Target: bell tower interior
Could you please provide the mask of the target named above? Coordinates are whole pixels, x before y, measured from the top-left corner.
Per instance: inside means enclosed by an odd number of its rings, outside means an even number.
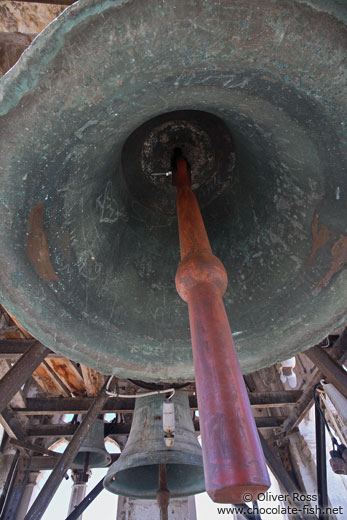
[[[106,520],[201,520],[222,518],[343,520],[347,514],[347,374],[347,194],[346,88],[347,4],[341,0],[77,0],[0,0],[0,519],[9,520],[86,519],[101,513]],[[106,497],[115,499],[110,509]]]

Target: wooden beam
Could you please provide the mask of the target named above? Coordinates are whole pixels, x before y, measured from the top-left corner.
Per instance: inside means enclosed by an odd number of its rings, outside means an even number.
[[[313,391],[314,387],[322,378],[322,373],[316,368],[311,375],[311,379],[307,382],[302,395],[289,415],[287,419],[283,424],[281,429],[283,434],[289,434],[300,422],[312,405],[313,403]],[[332,358],[337,360],[341,364],[345,362],[347,358],[347,327],[346,327],[330,350],[329,354]]]
[[[322,347],[315,346],[308,350],[303,353],[310,359],[310,360],[323,374],[326,378],[328,382],[333,384],[339,391],[343,395],[347,398],[347,372],[343,369],[341,365],[336,362]]]
[[[43,415],[66,414],[81,414],[86,413],[92,401],[91,397],[82,397],[78,398],[26,398],[27,405],[26,408],[12,408],[15,413],[21,415]],[[249,395],[252,407],[256,408],[279,407],[293,404],[302,396],[302,391],[288,391],[285,392],[251,393]],[[126,399],[110,397],[106,402],[102,413],[133,413],[135,405],[135,399]],[[189,401],[191,410],[197,410],[197,402],[195,396],[190,396]]]
[[[73,395],[80,395],[85,393],[85,385],[82,377],[72,362],[68,359],[64,357],[58,357],[56,358],[51,358],[47,359],[47,363],[68,389]]]
[[[94,396],[98,394],[103,386],[105,378],[102,374],[98,372],[93,369],[82,364],[80,366],[88,397],[89,396]]]
[[[56,438],[73,436],[79,424],[63,423],[65,424],[45,424],[29,425],[26,430],[25,434],[27,438],[34,437],[54,437]]]

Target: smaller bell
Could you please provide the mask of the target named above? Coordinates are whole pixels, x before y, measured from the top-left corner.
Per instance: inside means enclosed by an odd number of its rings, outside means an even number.
[[[105,467],[111,462],[111,457],[104,447],[104,420],[97,418],[90,428],[72,464],[72,469],[83,469],[87,463],[88,468]]]
[[[119,458],[110,468],[104,480],[104,486],[108,491],[121,495],[135,498],[152,499],[157,499],[159,469],[160,465],[166,465],[167,488],[172,499],[196,494],[205,491],[202,451],[196,436],[190,412],[188,394],[184,392],[176,392],[172,399],[174,407],[174,429],[172,423],[172,411],[161,395],[142,397],[136,399],[133,420],[128,440],[124,450]]]

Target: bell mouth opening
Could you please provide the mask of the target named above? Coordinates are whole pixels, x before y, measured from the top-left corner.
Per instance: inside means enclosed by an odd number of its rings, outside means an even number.
[[[155,500],[157,497],[159,464],[150,464],[118,471],[114,475],[110,472],[106,477],[104,483],[104,487],[109,491],[113,493],[125,496],[130,496],[134,498],[150,499]],[[171,498],[177,498],[197,494],[205,491],[205,484],[202,466],[187,464],[178,464],[170,463],[166,464],[167,476],[167,485]]]
[[[135,130],[131,134],[126,140],[122,149],[121,160],[125,183],[129,192],[140,204],[149,209],[159,213],[174,216],[176,212],[175,201],[175,192],[172,188],[171,175],[173,154],[175,149],[180,149],[190,166],[191,176],[191,186],[199,200],[202,209],[208,205],[231,185],[235,163],[235,156],[233,142],[230,129],[221,118],[209,112],[197,110],[180,110],[165,113],[150,119]]]

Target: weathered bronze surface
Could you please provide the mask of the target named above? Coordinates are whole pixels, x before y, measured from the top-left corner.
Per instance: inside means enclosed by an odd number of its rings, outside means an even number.
[[[145,173],[124,170],[123,146],[128,137],[143,124],[165,112],[198,110],[220,118],[232,136],[235,164],[215,197],[213,182],[202,211],[213,252],[223,261],[230,281],[224,301],[244,373],[289,357],[317,342],[346,320],[347,253],[346,204],[346,3],[326,0],[307,1],[271,0],[171,1],[85,1],[68,8],[56,21],[49,25],[0,82],[0,198],[1,212],[0,237],[1,301],[35,337],[53,350],[101,371],[144,380],[192,380],[193,370],[186,305],[177,297],[174,281],[179,255],[176,218],[160,204],[159,211],[137,198],[127,178],[134,178],[154,199],[156,186]]]

